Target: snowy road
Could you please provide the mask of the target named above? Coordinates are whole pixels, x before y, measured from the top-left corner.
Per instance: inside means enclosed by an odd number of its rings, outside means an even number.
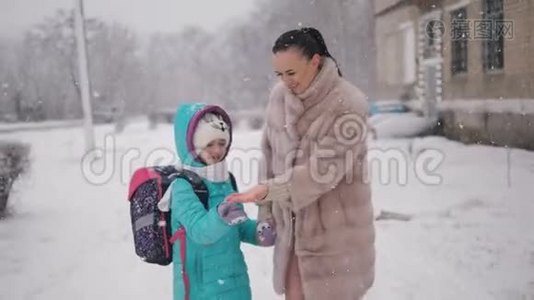
[[[479,146],[467,146],[435,137],[420,139],[398,140],[379,140],[371,144],[371,156],[380,162],[385,157],[403,157],[407,168],[381,174],[371,167],[373,182],[373,199],[377,214],[381,209],[407,214],[413,218],[409,221],[386,220],[377,222],[377,273],[375,285],[366,298],[371,300],[446,299],[491,299],[534,300],[534,153],[521,150]],[[21,140],[32,144],[32,163],[29,172],[16,183],[9,204],[9,215],[0,222],[0,299],[171,299],[171,268],[155,266],[140,262],[134,254],[126,196],[128,176],[136,166],[162,158],[170,159],[174,150],[171,126],[161,126],[155,131],[149,131],[146,124],[134,124],[113,138],[104,138],[113,131],[111,126],[97,127],[97,143],[102,147],[107,143],[106,160],[92,169],[83,168],[80,158],[83,148],[83,135],[80,128],[3,134],[0,138]],[[229,159],[243,189],[254,182],[255,159],[258,155],[259,132],[237,131],[234,140],[235,150]],[[279,299],[271,289],[271,250],[244,246],[252,283],[254,299],[266,300]],[[426,156],[441,156],[441,162],[428,179],[422,177],[415,167]],[[253,217],[257,212],[253,205],[246,208]],[[437,175],[442,181],[436,184],[429,184]]]

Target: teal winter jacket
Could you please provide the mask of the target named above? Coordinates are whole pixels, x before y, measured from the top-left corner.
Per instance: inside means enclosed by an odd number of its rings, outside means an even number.
[[[174,300],[181,300],[185,299],[196,300],[204,299],[209,300],[251,300],[251,293],[248,274],[243,254],[240,248],[240,243],[245,242],[257,245],[256,236],[256,221],[250,220],[235,226],[227,225],[218,214],[217,207],[224,200],[226,196],[234,192],[230,180],[216,182],[203,178],[209,193],[208,210],[206,210],[194,192],[192,186],[185,180],[180,178],[175,180],[172,185],[171,210],[171,228],[177,239],[173,245],[173,288]],[[178,155],[183,165],[198,168],[206,167],[203,163],[195,159],[192,153],[191,140],[196,124],[204,113],[221,108],[200,104],[184,104],[179,107],[175,116],[174,128],[175,132],[175,141]]]

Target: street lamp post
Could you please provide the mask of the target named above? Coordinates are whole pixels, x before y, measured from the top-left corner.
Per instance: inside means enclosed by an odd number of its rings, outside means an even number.
[[[90,96],[90,82],[88,68],[87,48],[86,43],[84,11],[83,0],[74,0],[75,28],[78,59],[79,82],[84,118],[84,130],[86,151],[90,151],[94,149],[95,145],[93,127],[92,112]]]

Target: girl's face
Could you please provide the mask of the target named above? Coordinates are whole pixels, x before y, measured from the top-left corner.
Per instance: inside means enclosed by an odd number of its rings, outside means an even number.
[[[202,161],[208,165],[214,164],[219,162],[225,157],[227,150],[227,144],[226,140],[222,139],[217,139],[210,142],[199,154]]]
[[[318,72],[321,59],[320,55],[316,54],[310,59],[306,58],[299,49],[293,48],[288,48],[287,50],[276,52],[278,53],[273,54],[273,65],[276,74],[294,94],[299,94],[305,91],[310,85]]]

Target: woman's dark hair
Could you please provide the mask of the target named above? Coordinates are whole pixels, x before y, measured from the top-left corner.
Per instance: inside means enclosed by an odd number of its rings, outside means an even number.
[[[275,54],[280,51],[284,51],[290,48],[296,48],[302,51],[302,53],[306,58],[311,59],[313,55],[318,54],[321,56],[331,58],[338,66],[336,61],[329,52],[322,35],[317,29],[310,27],[304,27],[304,28],[287,31],[280,36],[275,42],[272,49],[272,53]],[[338,68],[338,74],[342,76],[340,69]]]

